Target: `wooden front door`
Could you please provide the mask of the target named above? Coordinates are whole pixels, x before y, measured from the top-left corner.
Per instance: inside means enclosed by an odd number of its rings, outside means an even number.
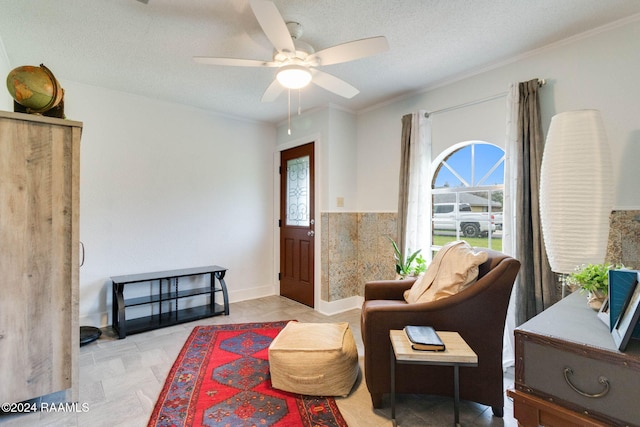
[[[287,150],[281,152],[280,199],[280,294],[310,307],[314,307],[314,192],[314,143],[310,143]]]

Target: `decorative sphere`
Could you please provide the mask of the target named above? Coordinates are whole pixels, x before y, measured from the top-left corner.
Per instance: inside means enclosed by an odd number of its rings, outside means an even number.
[[[41,64],[39,67],[33,66],[21,66],[14,69],[7,75],[7,87],[14,100],[19,104],[27,108],[29,112],[38,113],[45,112],[56,106],[62,101],[64,92],[57,80],[48,68]]]

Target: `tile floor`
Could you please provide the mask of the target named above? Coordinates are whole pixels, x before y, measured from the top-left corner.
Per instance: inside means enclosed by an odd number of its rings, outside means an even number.
[[[23,415],[0,416],[0,427],[18,426],[121,427],[145,427],[169,370],[193,327],[198,324],[238,323],[295,319],[307,322],[323,322],[348,321],[352,328],[362,362],[363,349],[360,334],[360,310],[353,310],[333,316],[325,316],[305,306],[277,295],[258,299],[230,304],[230,315],[210,318],[199,321],[129,336],[122,340],[116,339],[110,329],[106,329],[99,340],[81,347],[79,359],[80,374],[79,411],[68,413],[43,412]],[[453,425],[453,404],[452,399],[420,395],[398,395],[396,410],[398,425],[404,427],[446,426]],[[373,410],[364,381],[361,376],[352,392],[347,398],[336,398],[339,408],[350,427],[374,427],[391,426],[388,402],[382,410]],[[464,426],[518,426],[513,418],[511,401],[505,400],[505,418],[493,418],[491,408],[465,401],[461,402],[460,422]],[[513,385],[513,376],[509,373],[505,377],[505,388]]]

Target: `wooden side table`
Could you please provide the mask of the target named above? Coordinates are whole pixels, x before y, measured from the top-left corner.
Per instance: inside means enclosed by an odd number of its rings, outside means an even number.
[[[391,414],[393,425],[396,426],[395,411],[395,372],[396,364],[414,364],[429,365],[452,366],[454,370],[454,417],[455,425],[459,426],[459,366],[472,367],[478,366],[478,359],[475,353],[457,332],[451,332],[439,331],[437,332],[446,347],[446,351],[423,351],[413,350],[404,330],[390,330],[391,349],[391,361],[390,365],[391,381]]]

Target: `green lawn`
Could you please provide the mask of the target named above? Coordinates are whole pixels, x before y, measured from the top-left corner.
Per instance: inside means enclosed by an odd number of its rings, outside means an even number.
[[[471,246],[478,247],[489,247],[489,240],[487,237],[467,238],[461,236],[461,240],[467,241]],[[455,240],[455,236],[450,236],[436,235],[432,237],[434,240],[433,244],[435,245],[442,246],[447,243]],[[490,248],[498,251],[502,251],[502,239],[493,237],[492,236]]]

